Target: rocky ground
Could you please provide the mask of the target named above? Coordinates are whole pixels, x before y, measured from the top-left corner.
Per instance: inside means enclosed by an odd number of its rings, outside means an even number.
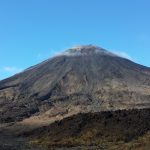
[[[63,147],[68,146],[66,147],[82,146],[80,145],[89,146],[99,146],[99,149],[112,150],[125,150],[123,149],[130,150],[135,150],[141,147],[143,148],[140,150],[148,150],[144,147],[150,146],[150,109],[145,109],[141,110],[123,110],[103,112],[98,113],[94,113],[78,114],[71,117],[66,118],[61,121],[57,121],[49,126],[43,127],[24,134],[27,137],[31,137],[31,144],[36,145],[51,147],[56,146]]]
[[[6,127],[1,127],[0,134],[0,150],[149,150],[150,144],[150,109],[143,109],[139,110],[123,110],[94,113],[77,114],[59,121],[57,121],[49,125],[35,129],[33,129],[30,131],[24,130],[17,132],[16,129],[12,132],[12,129],[10,133],[9,124],[6,129]]]
[[[94,150],[98,149],[99,150],[103,150],[102,147],[96,146],[81,146],[67,147],[63,146],[65,147],[48,147],[36,145],[30,144],[30,140],[32,140],[28,138],[23,136],[18,136],[14,135],[11,133],[5,130],[3,132],[1,129],[0,134],[0,150],[84,150],[82,149],[87,150]]]
[[[66,147],[56,148],[58,147],[47,148],[43,146],[34,146],[29,144],[29,140],[27,138],[19,137],[15,137],[11,135],[7,135],[2,133],[0,135],[0,150],[84,150],[82,149],[87,150],[94,150],[98,149],[99,150],[103,150],[103,148],[98,146],[84,146],[70,147]]]

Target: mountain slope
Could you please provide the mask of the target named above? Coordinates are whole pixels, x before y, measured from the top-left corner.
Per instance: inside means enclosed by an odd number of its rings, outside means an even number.
[[[121,109],[146,108],[150,108],[150,68],[145,67],[128,60],[115,55],[99,47],[88,45],[90,46],[81,46],[70,49],[59,55],[26,70],[10,78],[0,81],[0,122],[2,123],[18,121],[25,119],[25,123],[32,121],[25,118],[31,118],[33,122],[38,123],[40,118],[41,120],[44,116],[46,121],[49,119],[53,118],[52,121],[76,114],[82,112],[96,112]]]

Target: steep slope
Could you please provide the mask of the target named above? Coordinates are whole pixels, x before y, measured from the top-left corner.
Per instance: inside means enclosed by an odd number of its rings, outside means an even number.
[[[0,81],[0,123],[19,121],[24,119],[27,124],[32,120],[35,124],[40,123],[39,119],[45,119],[45,123],[48,119],[54,118],[50,121],[54,121],[75,114],[82,112],[96,112],[121,109],[144,108],[150,108],[150,69],[146,67],[137,64],[129,60],[122,58],[96,46],[89,45],[87,46],[81,46],[70,49],[59,55],[26,70],[10,78]],[[30,120],[24,118],[30,118]]]

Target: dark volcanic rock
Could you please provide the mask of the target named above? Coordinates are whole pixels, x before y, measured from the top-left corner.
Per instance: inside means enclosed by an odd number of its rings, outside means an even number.
[[[89,145],[105,146],[107,145],[112,150],[112,145],[119,145],[119,142],[122,142],[122,145],[115,149],[121,149],[121,150],[125,149],[123,144],[135,140],[133,139],[137,139],[150,131],[150,109],[141,109],[137,110],[124,110],[104,112],[92,113],[80,114],[72,116],[56,122],[48,126],[39,128],[23,135],[27,136],[32,137],[31,140],[36,142],[32,142],[35,144],[43,145],[51,147],[53,146],[56,147],[72,146]],[[140,145],[144,146],[144,144],[142,145],[143,141],[142,140]],[[134,148],[132,145],[131,149]],[[146,150],[144,149],[140,148],[142,149],[140,150]],[[150,140],[148,143],[150,144]],[[108,149],[107,147],[104,149]]]

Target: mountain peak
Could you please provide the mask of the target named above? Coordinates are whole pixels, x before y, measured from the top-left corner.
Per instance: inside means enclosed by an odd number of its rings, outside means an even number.
[[[88,55],[96,54],[107,55],[115,56],[116,55],[100,47],[92,45],[78,45],[80,46],[76,46],[65,51],[62,55],[73,56]]]

